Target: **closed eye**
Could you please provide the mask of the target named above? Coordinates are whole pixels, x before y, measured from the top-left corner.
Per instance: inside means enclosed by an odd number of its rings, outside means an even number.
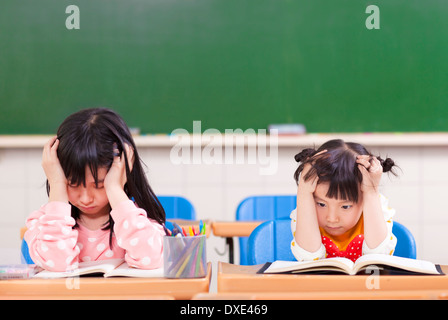
[[[323,208],[326,207],[326,204],[321,202],[316,202],[318,206]]]

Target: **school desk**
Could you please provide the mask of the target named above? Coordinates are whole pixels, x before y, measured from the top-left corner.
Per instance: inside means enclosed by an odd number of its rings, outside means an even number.
[[[446,297],[448,293],[448,266],[441,266],[445,275],[380,275],[378,278],[379,289],[368,289],[366,284],[372,275],[359,275],[355,276],[343,275],[302,275],[280,274],[258,274],[256,273],[263,265],[242,266],[219,262],[218,267],[217,279],[218,285],[218,293],[231,293],[235,294],[244,293],[260,293],[289,294],[293,294],[297,296],[304,296],[309,295],[314,298],[335,296],[339,294],[348,296],[358,292],[367,295],[374,295],[373,292],[391,294],[386,292],[394,292],[398,293],[403,291],[424,292],[431,292],[439,294],[443,297]]]
[[[227,301],[236,300],[448,300],[448,289],[444,290],[391,290],[387,291],[383,290],[356,291],[348,292],[263,292],[241,293],[200,293],[193,296],[192,300],[223,300]]]
[[[84,299],[94,298],[97,299],[121,299],[130,298],[147,299],[158,298],[191,299],[195,294],[209,291],[211,275],[211,263],[207,263],[207,275],[203,278],[181,279],[151,278],[113,277],[109,278],[99,277],[88,277],[83,276],[75,278],[49,279],[0,280],[0,299],[29,299],[35,297],[39,299],[52,299],[57,296],[60,299],[76,299],[80,297]]]
[[[212,224],[213,234],[217,236],[224,237],[248,237],[255,228],[264,221],[213,221]]]
[[[118,294],[104,295],[78,295],[73,295],[17,295],[13,295],[1,296],[0,300],[175,300],[173,296],[169,295],[155,295],[151,294],[137,295],[122,295]]]
[[[224,237],[226,238],[226,243],[229,247],[229,263],[234,263],[234,246],[233,237],[248,237],[255,228],[264,221],[213,221],[212,224],[213,233],[215,236]]]

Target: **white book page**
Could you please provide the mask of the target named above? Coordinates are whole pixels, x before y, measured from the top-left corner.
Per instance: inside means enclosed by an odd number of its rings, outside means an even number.
[[[125,261],[122,259],[108,259],[106,260],[92,261],[86,262],[82,262],[78,264],[78,268],[74,269],[71,271],[59,272],[44,270],[34,275],[34,278],[58,278],[71,277],[86,274],[100,272],[105,273],[110,271],[114,269]]]
[[[381,254],[371,254],[360,257],[356,262],[356,268],[368,265],[380,264],[382,263],[386,265],[404,269],[409,271],[422,272],[434,274],[440,274],[437,269],[434,263],[428,261],[412,259],[400,257]]]
[[[122,264],[117,268],[106,273],[105,277],[119,276],[140,277],[144,278],[157,277],[163,277],[164,275],[164,271],[163,267],[161,268],[153,269],[149,270],[129,267],[129,266],[126,262]]]
[[[344,258],[329,258],[315,261],[284,261],[278,260],[273,262],[264,272],[265,273],[285,272],[290,271],[297,270],[301,270],[309,268],[313,268],[331,266],[337,266],[346,271],[352,270],[354,264],[351,260]]]

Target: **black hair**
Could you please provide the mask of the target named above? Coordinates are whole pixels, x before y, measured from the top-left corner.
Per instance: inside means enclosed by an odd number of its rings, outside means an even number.
[[[306,181],[317,175],[318,179],[318,183],[329,183],[329,188],[326,196],[330,198],[343,199],[357,203],[359,199],[359,188],[362,182],[362,174],[358,167],[356,160],[356,155],[366,155],[374,157],[365,147],[360,144],[351,142],[345,142],[341,139],[329,140],[317,149],[310,148],[304,149],[299,153],[295,155],[295,160],[301,164],[295,172],[294,177],[297,183],[299,183],[299,176],[303,169],[306,163],[311,163],[311,168],[303,179]],[[380,162],[383,168],[383,172],[389,172],[396,173],[391,169],[396,166],[393,160],[389,158],[383,160],[378,156],[377,158]],[[327,151],[315,156],[318,153],[327,149]]]
[[[58,157],[67,180],[74,185],[86,184],[85,177],[86,167],[89,167],[96,184],[98,184],[98,169],[103,167],[109,170],[112,164],[114,156],[114,148],[118,149],[119,153],[124,155],[125,159],[127,181],[124,187],[125,192],[129,198],[134,200],[138,206],[146,211],[148,217],[163,225],[165,221],[165,211],[148,183],[143,167],[143,163],[140,158],[133,138],[125,122],[115,111],[105,108],[92,108],[79,111],[67,117],[60,126],[57,132],[57,137],[60,141],[57,151]],[[133,149],[135,161],[131,172],[129,169],[127,155],[125,149],[125,143]],[[111,229],[110,238],[110,245],[112,241],[112,237],[114,221],[109,214],[109,221],[104,225],[103,230]],[[80,213],[78,208],[72,205],[71,216],[77,221]],[[49,194],[50,187],[47,179],[47,193]]]

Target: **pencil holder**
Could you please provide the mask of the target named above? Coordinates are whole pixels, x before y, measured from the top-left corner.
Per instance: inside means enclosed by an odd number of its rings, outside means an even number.
[[[164,258],[164,276],[167,278],[200,278],[206,276],[206,235],[201,235],[197,236],[181,237],[164,236],[164,248],[163,252]]]

